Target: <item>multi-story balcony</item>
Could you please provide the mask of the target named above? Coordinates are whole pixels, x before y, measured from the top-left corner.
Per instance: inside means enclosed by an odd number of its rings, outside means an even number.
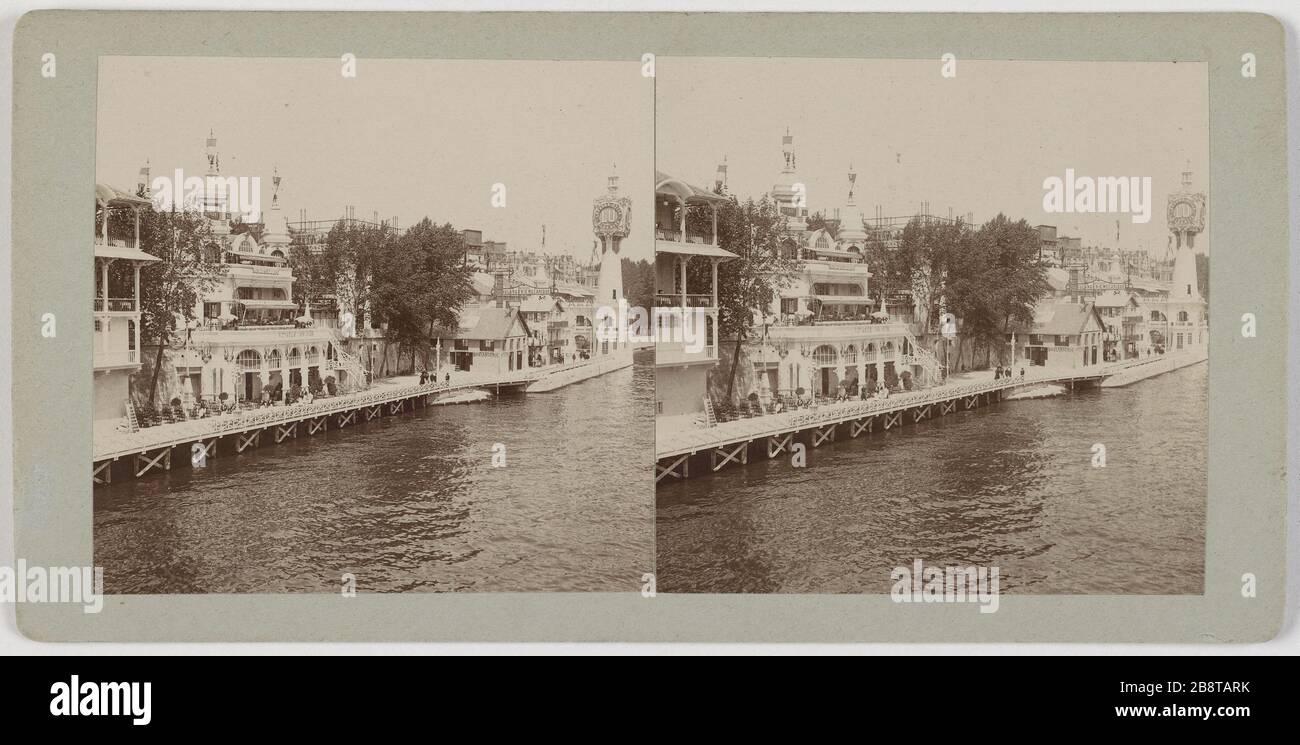
[[[113,298],[95,297],[93,301],[94,312],[100,314],[137,314],[140,312],[136,298]]]
[[[130,349],[124,350],[103,351],[96,349],[93,355],[93,362],[95,370],[106,370],[118,368],[137,368],[140,364],[139,351]]]
[[[291,268],[287,266],[266,266],[249,263],[227,263],[223,265],[227,274],[237,280],[241,278],[258,279],[271,279],[280,280],[286,283],[291,283],[294,279]]]
[[[907,324],[895,322],[875,323],[864,321],[819,321],[814,324],[781,324],[766,326],[766,337],[772,341],[805,341],[814,342],[852,340],[878,338],[891,338],[909,335],[909,328]]]
[[[714,365],[718,360],[718,350],[716,344],[704,344],[694,351],[695,345],[688,346],[684,341],[660,341],[655,344],[656,366],[674,366],[700,364]]]
[[[319,327],[297,328],[290,326],[244,326],[236,329],[196,329],[191,332],[190,339],[194,344],[222,345],[245,344],[273,344],[298,341],[309,342],[313,341],[321,343],[335,338],[333,330]]]
[[[666,308],[692,308],[709,309],[715,307],[712,294],[702,294],[660,293],[655,295],[654,300],[655,307]]]

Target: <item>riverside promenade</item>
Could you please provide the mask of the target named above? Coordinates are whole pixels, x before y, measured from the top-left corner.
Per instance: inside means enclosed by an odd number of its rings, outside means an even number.
[[[155,471],[171,471],[173,452],[178,446],[191,462],[201,462],[206,458],[243,453],[250,448],[276,444],[302,436],[311,436],[389,416],[397,416],[428,406],[473,402],[504,391],[548,391],[631,365],[631,359],[594,359],[498,374],[475,375],[454,371],[449,384],[436,381],[419,384],[417,376],[404,376],[378,381],[365,390],[328,397],[314,402],[256,408],[127,431],[114,421],[93,431],[93,484],[111,484],[114,472],[138,478]],[[120,462],[131,467],[114,466]]]
[[[709,472],[717,472],[729,464],[748,465],[751,452],[769,459],[790,451],[797,441],[816,448],[840,438],[854,439],[865,433],[886,430],[999,402],[1018,391],[1052,384],[1065,386],[1124,385],[1206,360],[1204,351],[1122,361],[1069,370],[1029,367],[1023,376],[995,379],[991,370],[951,376],[944,384],[921,390],[868,399],[826,403],[788,411],[705,425],[696,414],[656,419],[656,485],[666,478],[690,478],[693,460],[697,471],[706,465]]]

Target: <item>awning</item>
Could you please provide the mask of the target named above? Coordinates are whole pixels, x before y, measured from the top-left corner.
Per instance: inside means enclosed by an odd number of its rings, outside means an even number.
[[[238,299],[233,302],[239,303],[248,309],[272,309],[295,310],[299,307],[297,304],[291,301],[281,300],[248,300]]]
[[[656,243],[656,252],[681,255],[702,256],[726,259],[738,258],[736,255],[717,246],[709,244],[696,244],[658,239]]]
[[[235,277],[235,288],[249,287],[254,288],[283,288],[287,285],[284,278],[267,278],[265,279],[253,277]]]
[[[107,245],[96,243],[94,247],[94,254],[96,258],[119,259],[146,262],[158,261],[159,258],[135,248]]]
[[[814,295],[816,299],[824,304],[839,305],[868,305],[874,302],[869,296],[863,295]]]

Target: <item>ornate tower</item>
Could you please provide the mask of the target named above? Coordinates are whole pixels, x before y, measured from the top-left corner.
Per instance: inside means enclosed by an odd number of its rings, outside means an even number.
[[[214,131],[211,129],[206,142],[205,151],[208,167],[205,179],[203,212],[210,220],[213,233],[218,236],[227,235],[229,231],[229,215],[226,208],[225,184],[220,176],[219,152]]]
[[[1192,191],[1192,176],[1190,168],[1182,173],[1182,188],[1168,196],[1167,221],[1173,242],[1175,256],[1171,294],[1171,300],[1193,302],[1202,300],[1199,294],[1194,251],[1197,236],[1204,231],[1207,201],[1205,193]]]
[[[867,236],[862,212],[855,204],[854,195],[857,173],[856,175],[851,164],[848,172],[849,186],[846,204],[841,210],[838,237],[842,247],[856,246],[860,250],[864,247]]]
[[[796,170],[796,159],[793,136],[787,128],[782,140],[784,166],[777,183],[773,187],[771,194],[779,209],[787,219],[787,231],[800,239],[807,231],[807,195],[805,185],[799,180]]]
[[[285,221],[280,211],[278,196],[282,178],[278,175],[278,169],[273,169],[271,206],[269,212],[263,221],[264,225],[262,236],[262,242],[272,251],[280,251],[282,255],[287,256],[291,240],[285,229]]]
[[[593,230],[597,238],[600,264],[597,285],[596,310],[606,306],[619,318],[626,318],[626,303],[623,290],[620,252],[622,240],[629,235],[631,202],[629,197],[619,195],[618,176],[615,170],[608,178],[607,193],[595,199],[593,205]],[[597,353],[610,353],[628,345],[626,341],[611,339],[596,346]]]

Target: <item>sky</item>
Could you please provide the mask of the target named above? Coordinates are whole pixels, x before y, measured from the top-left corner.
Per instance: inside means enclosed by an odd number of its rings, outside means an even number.
[[[280,211],[294,221],[302,208],[312,220],[336,219],[352,204],[361,219],[398,217],[403,228],[426,216],[462,228],[481,228],[485,240],[505,241],[511,250],[541,250],[542,226],[546,225],[546,250],[590,259],[592,246],[591,201],[606,192],[606,178],[616,166],[623,193],[632,197],[632,235],[623,242],[622,256],[652,259],[651,194],[638,198],[636,186],[653,183],[653,85],[636,62],[359,60],[356,78],[345,78],[338,59],[154,57],[105,57],[100,68],[97,139],[97,179],[134,192],[140,168],[148,158],[153,179],[182,167],[187,177],[206,173],[205,141],[211,129],[217,137],[223,176],[260,176],[262,210],[270,210],[272,169],[281,175]],[[505,185],[505,207],[492,207],[493,187]]]
[[[788,126],[794,139],[799,181],[806,185],[808,209],[829,214],[846,202],[849,165],[858,172],[854,201],[869,219],[880,204],[886,216],[912,216],[925,199],[934,215],[973,213],[978,224],[1001,212],[1014,219],[1057,226],[1058,234],[1082,238],[1083,245],[1116,246],[1116,219],[1123,248],[1145,248],[1159,258],[1165,254],[1168,233],[1164,217],[1166,195],[1179,189],[1189,160],[1194,189],[1208,194],[1208,76],[1204,63],[1012,61],[957,60],[955,78],[941,76],[941,60],[661,59],[657,60],[656,119],[658,169],[699,186],[712,187],[717,164],[726,156],[729,190],[743,198],[769,192],[783,169],[782,136]],[[1135,225],[1127,214],[1048,213],[1043,210],[1044,180],[1052,176],[1064,179],[1067,167],[1082,177],[1150,176],[1154,195],[1151,222]],[[1196,249],[1208,252],[1209,224]]]

